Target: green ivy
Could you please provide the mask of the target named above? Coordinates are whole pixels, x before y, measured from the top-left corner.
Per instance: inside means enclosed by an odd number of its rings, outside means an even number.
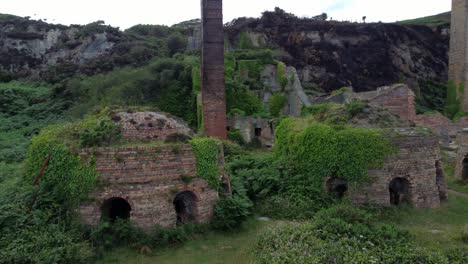
[[[275,157],[285,161],[297,174],[306,175],[308,183],[312,186],[319,187],[321,186],[325,177],[336,177],[344,179],[351,183],[361,183],[368,180],[368,170],[382,166],[386,157],[393,149],[388,141],[384,139],[378,131],[373,129],[335,126],[319,123],[311,119],[303,119],[287,118],[282,121],[276,130],[276,134]]]
[[[27,183],[32,183],[46,160],[50,156],[50,160],[48,165],[38,184],[39,199],[47,198],[52,200],[66,208],[74,208],[82,201],[87,198],[89,192],[95,188],[98,176],[92,161],[87,165],[81,160],[80,156],[73,151],[70,147],[65,144],[64,139],[67,138],[67,130],[71,127],[65,126],[55,125],[44,130],[37,136],[33,138],[27,155],[26,166],[26,177]]]
[[[214,189],[218,189],[221,183],[220,176],[220,171],[218,167],[218,155],[220,142],[216,139],[212,138],[194,138],[190,141],[196,160],[197,176],[204,179],[209,183],[210,187]]]

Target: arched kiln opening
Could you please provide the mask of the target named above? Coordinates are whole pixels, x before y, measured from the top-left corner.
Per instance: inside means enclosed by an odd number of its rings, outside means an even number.
[[[117,219],[129,219],[130,217],[131,206],[130,205],[126,200],[122,198],[115,197],[109,199],[104,202],[101,208],[101,219],[109,221],[114,221]]]
[[[407,203],[409,203],[410,199],[409,194],[409,182],[407,179],[398,177],[392,180],[389,185],[390,199],[390,203],[393,205],[399,205]]]
[[[181,225],[193,222],[196,220],[196,195],[189,191],[183,191],[185,192],[178,193],[175,198],[173,202],[177,217],[177,225]]]

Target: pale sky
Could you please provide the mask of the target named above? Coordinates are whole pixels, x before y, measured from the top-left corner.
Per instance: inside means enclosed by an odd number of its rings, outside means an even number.
[[[85,24],[99,20],[103,20],[108,24],[125,29],[137,24],[157,24],[172,25],[179,22],[200,17],[200,0],[82,0],[0,0],[0,12],[22,16],[30,16],[34,19],[47,19],[49,23],[72,24]],[[367,22],[389,22],[437,14],[451,10],[451,0],[224,0],[224,21],[228,22],[235,18],[244,16],[251,17],[259,17],[264,10],[272,10],[277,6],[295,15],[309,17],[325,12],[335,20],[344,20],[359,21],[363,16],[367,16]]]

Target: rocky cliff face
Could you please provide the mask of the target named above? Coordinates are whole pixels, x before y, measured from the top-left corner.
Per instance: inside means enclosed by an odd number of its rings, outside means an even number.
[[[127,65],[135,63],[144,63],[155,55],[156,51],[145,47],[142,43],[117,29],[103,24],[103,22],[97,22],[82,26],[77,25],[68,27],[61,25],[55,25],[18,17],[8,17],[8,19],[0,19],[0,73],[9,74],[15,77],[26,77],[36,79],[41,79],[54,82],[77,73],[94,74],[111,70],[116,66]]]
[[[273,12],[265,12],[260,19],[240,18],[226,25],[226,31],[231,47],[237,48],[241,33],[246,32],[254,47],[278,50],[280,60],[297,69],[297,73],[302,85],[306,91],[330,92],[345,86],[353,86],[356,91],[367,91],[382,86],[404,81],[417,92],[423,82],[430,81],[442,83],[447,81],[449,33],[448,25],[432,27],[413,25],[387,24],[380,23],[372,24],[340,23],[297,18],[280,10]],[[129,65],[141,66],[165,50],[154,43],[170,34],[169,28],[162,36],[160,32],[147,41],[143,35],[124,32],[101,23],[94,23],[84,26],[74,26],[68,27],[14,17],[7,19],[0,19],[0,77],[5,73],[21,77],[31,77],[54,82],[58,81],[77,73],[90,75],[111,70],[115,67]],[[198,21],[193,20],[189,30],[183,32],[188,38],[188,50],[198,50],[200,43]]]
[[[345,86],[353,86],[356,91],[363,91],[372,90],[377,87],[403,81],[416,90],[424,81],[446,82],[448,66],[448,47],[449,43],[448,26],[431,27],[412,25],[386,24],[381,23],[365,24],[329,22],[297,18],[289,14],[284,13],[278,12],[266,12],[261,19],[242,18],[234,21],[228,25],[227,31],[231,45],[236,46],[242,32],[247,32],[250,39],[254,46],[283,50],[281,57],[288,65],[296,67],[304,87],[314,90],[329,92]]]

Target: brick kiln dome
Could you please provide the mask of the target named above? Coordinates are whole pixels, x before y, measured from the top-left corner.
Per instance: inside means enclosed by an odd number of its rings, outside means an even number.
[[[135,113],[122,112],[116,113],[112,118],[113,120],[121,125],[123,138],[129,140],[146,140],[150,139],[157,140],[165,140],[169,137],[184,135],[182,136],[192,136],[193,132],[183,120],[175,117],[171,117],[166,114],[158,112],[151,112],[147,111],[145,112],[133,112]]]

